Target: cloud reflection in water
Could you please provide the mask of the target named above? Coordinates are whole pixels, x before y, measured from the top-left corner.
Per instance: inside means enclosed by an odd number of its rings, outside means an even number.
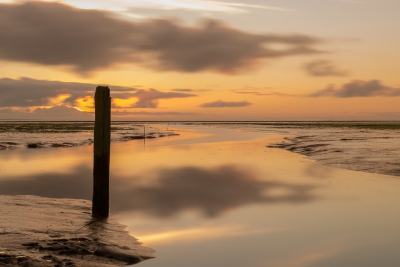
[[[186,167],[170,169],[159,169],[157,173],[157,184],[149,186],[143,185],[128,187],[122,192],[114,192],[114,201],[115,209],[121,211],[133,210],[140,211],[159,217],[167,217],[175,215],[186,210],[197,210],[209,217],[214,217],[219,215],[225,211],[249,204],[262,203],[296,203],[309,201],[315,198],[311,192],[315,187],[308,185],[300,185],[290,184],[274,181],[262,181],[256,179],[254,173],[250,170],[233,165],[207,169],[196,167]],[[277,189],[284,193],[282,194],[272,194]]]
[[[91,192],[93,187],[92,176],[92,170],[85,165],[75,167],[70,173],[59,174],[61,173],[51,173],[45,172],[29,176],[25,175],[21,177],[14,177],[11,179],[7,179],[7,177],[2,177],[0,184],[0,194],[21,195],[34,195],[53,198],[64,198],[91,199]]]
[[[193,210],[198,211],[208,217],[216,217],[229,210],[252,204],[299,203],[315,200],[316,196],[312,193],[316,186],[309,185],[291,184],[277,181],[259,180],[252,170],[235,165],[227,165],[214,168],[186,167],[159,169],[155,171],[155,183],[143,185],[137,182],[145,179],[150,174],[143,174],[128,180],[124,178],[111,174],[110,196],[111,212],[139,211],[153,216],[165,218],[176,215],[184,211]],[[50,173],[37,175],[22,179],[4,180],[0,181],[0,194],[29,194],[47,197],[91,199],[92,189],[92,170],[86,166],[79,166],[70,174],[54,174]]]

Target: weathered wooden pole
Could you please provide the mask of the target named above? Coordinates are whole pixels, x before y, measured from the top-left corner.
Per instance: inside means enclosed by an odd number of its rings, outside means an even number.
[[[103,86],[97,86],[95,94],[95,118],[94,141],[94,158],[93,181],[92,217],[108,217],[109,213],[109,177],[110,155],[110,135],[111,107],[110,88]]]

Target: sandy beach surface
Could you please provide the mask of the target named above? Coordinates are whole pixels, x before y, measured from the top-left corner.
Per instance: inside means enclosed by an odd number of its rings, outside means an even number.
[[[0,266],[47,267],[81,267],[103,267],[120,266],[137,263],[146,259],[153,258],[153,250],[142,246],[134,238],[129,235],[124,226],[111,219],[107,220],[91,219],[91,203],[85,200],[63,199],[53,199],[34,196],[18,196],[0,195]]]
[[[289,131],[290,136],[287,136],[283,142],[270,145],[271,148],[279,148],[304,155],[322,164],[352,170],[397,176],[400,176],[400,167],[399,163],[400,153],[400,130],[377,130],[355,129],[339,129],[335,128],[329,129],[317,129],[293,129]]]
[[[399,232],[400,217],[396,203],[400,201],[400,182],[396,173],[396,165],[386,162],[395,162],[399,155],[397,130],[389,129],[308,128],[270,127],[263,125],[177,123],[169,125],[169,130],[180,135],[161,138],[113,142],[111,146],[110,220],[127,226],[126,230],[145,246],[156,250],[155,258],[139,263],[144,267],[221,267],[335,267],[339,266],[388,267],[398,266],[400,259],[397,249],[400,245]],[[41,149],[6,149],[1,151],[0,174],[0,195],[33,195],[54,199],[55,203],[61,198],[80,199],[88,205],[92,192],[92,146],[88,144],[69,148],[57,147]],[[72,232],[90,231],[97,223],[90,224],[90,214],[83,214],[86,218],[73,225],[66,219]],[[47,219],[45,213],[39,206],[37,220]],[[49,238],[63,240],[68,246],[73,237],[54,237]],[[124,243],[122,239],[104,244],[116,244],[123,249]],[[34,244],[22,251],[37,251]],[[13,259],[20,259],[18,253],[9,253]],[[78,266],[79,255],[70,260]],[[371,162],[364,170],[360,169],[366,161]],[[48,247],[54,243],[48,242],[39,246]],[[60,256],[58,252],[54,252],[57,263]],[[93,251],[90,241],[88,251]],[[1,251],[8,255],[3,245]],[[50,226],[46,220],[46,230]]]

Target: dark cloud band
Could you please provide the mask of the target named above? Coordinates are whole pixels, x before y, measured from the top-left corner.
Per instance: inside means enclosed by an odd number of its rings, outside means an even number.
[[[76,100],[79,98],[83,98],[86,96],[93,96],[95,89],[98,85],[95,84],[85,83],[65,82],[57,81],[39,80],[27,78],[14,79],[2,78],[0,81],[0,107],[21,107],[44,106],[49,104],[49,99],[58,96],[56,95],[67,94],[71,96],[63,101],[63,103],[69,105],[74,105]],[[127,97],[137,90],[135,88],[131,88],[115,86],[112,86],[113,91],[118,92],[118,97],[122,98]]]
[[[0,59],[9,61],[24,62],[53,66],[65,66],[82,75],[120,63],[133,63],[159,70],[187,72],[206,71],[211,71],[223,73],[237,73],[246,71],[258,65],[261,59],[276,58],[289,56],[313,54],[321,52],[314,47],[321,41],[311,36],[293,34],[289,35],[263,34],[248,33],[228,26],[214,20],[209,20],[197,27],[187,27],[170,20],[156,19],[139,22],[133,22],[116,18],[115,14],[98,10],[82,10],[58,3],[38,2],[25,2],[21,4],[0,4],[0,28],[2,43],[0,47]],[[280,45],[281,49],[272,48],[276,45]]]
[[[99,85],[95,84],[40,80],[26,78],[14,79],[4,78],[0,80],[0,108],[9,107],[32,107],[49,105],[51,99],[63,94],[69,96],[63,100],[63,104],[72,106],[76,106],[78,99],[83,99],[94,96],[95,88]],[[164,92],[153,89],[147,89],[147,90],[110,85],[111,91],[111,95],[113,99],[122,99],[137,98],[136,102],[132,103],[130,107],[135,108],[157,108],[160,99],[182,98],[193,97],[197,95],[178,92]],[[113,103],[114,108],[119,106],[115,103]]]

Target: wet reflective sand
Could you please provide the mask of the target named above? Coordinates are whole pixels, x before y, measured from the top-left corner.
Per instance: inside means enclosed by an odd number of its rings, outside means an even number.
[[[339,169],[318,164],[304,156],[267,146],[282,140],[282,136],[272,133],[236,131],[224,128],[188,125],[184,126],[174,125],[174,130],[182,136],[157,139],[113,143],[111,161],[111,214],[120,223],[128,225],[128,230],[146,246],[156,249],[157,258],[141,263],[141,266],[185,267],[216,266],[259,267],[374,266],[396,266],[400,261],[398,250],[400,243],[400,217],[398,205],[400,198],[400,182],[397,177]],[[91,198],[92,182],[92,146],[81,147],[2,151],[0,167],[0,194],[30,194],[50,197]]]
[[[152,249],[140,246],[137,241],[125,231],[125,226],[120,224],[109,218],[105,219],[93,218],[91,214],[91,201],[76,199],[45,198],[36,196],[22,195],[13,196],[7,195],[0,195],[0,210],[2,217],[0,221],[0,266],[59,267],[65,266],[100,267],[122,266],[128,264],[134,264],[144,260],[154,258]]]

